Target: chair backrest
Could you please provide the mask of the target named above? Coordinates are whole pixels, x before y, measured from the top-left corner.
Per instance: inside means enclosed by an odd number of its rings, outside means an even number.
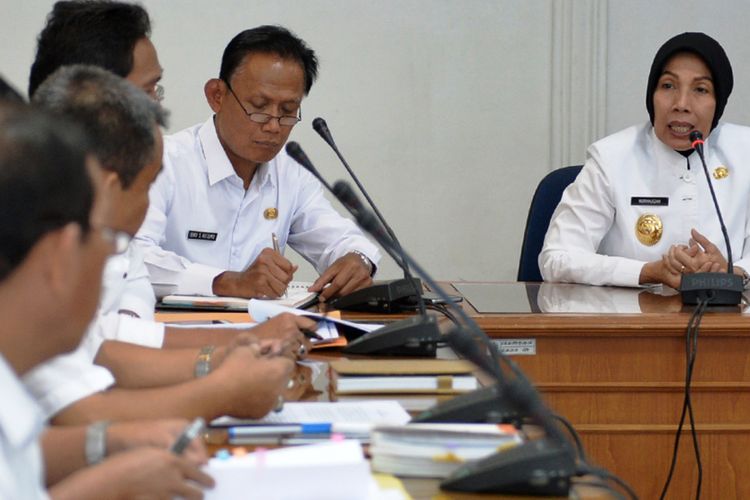
[[[553,213],[559,203],[563,192],[568,185],[574,181],[583,165],[575,165],[554,170],[545,176],[540,182],[532,198],[523,239],[517,277],[517,281],[543,281],[538,265],[538,256],[541,251],[546,233]]]

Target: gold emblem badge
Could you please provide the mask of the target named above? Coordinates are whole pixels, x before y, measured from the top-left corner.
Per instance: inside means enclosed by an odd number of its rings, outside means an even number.
[[[278,216],[278,211],[276,208],[272,207],[273,208],[268,208],[264,210],[264,218],[268,220],[273,220],[277,218]]]
[[[723,166],[718,166],[713,172],[713,177],[718,180],[728,177],[729,173],[729,169],[727,167]]]
[[[636,235],[640,243],[647,246],[652,246],[659,242],[663,233],[663,225],[661,220],[657,215],[651,214],[643,214],[637,220],[635,229]]]

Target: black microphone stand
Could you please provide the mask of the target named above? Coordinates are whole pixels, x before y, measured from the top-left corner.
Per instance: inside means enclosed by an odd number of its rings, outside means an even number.
[[[420,281],[412,276],[409,270],[408,263],[403,263],[401,267],[404,273],[404,278],[399,280],[391,280],[386,283],[379,283],[372,286],[370,290],[365,289],[335,300],[332,305],[337,308],[345,310],[371,310],[373,306],[369,306],[371,296],[379,294],[381,289],[410,291],[408,296],[401,293],[394,293],[392,299],[385,301],[381,308],[387,305],[387,310],[381,310],[377,312],[398,312],[403,309],[410,308],[415,301],[422,315],[424,313],[423,308],[422,285]],[[312,123],[312,127],[332,149],[365,198],[396,247],[397,254],[400,254],[401,245],[395,233],[389,225],[384,217],[357,176],[341,153],[334,140],[326,122],[322,117],[316,117]],[[415,292],[411,297],[411,290]]]
[[[347,339],[348,344],[342,351],[348,354],[367,354],[435,357],[437,352],[437,345],[442,336],[435,316],[427,315],[423,300],[419,292],[420,284],[417,293],[419,309],[419,315],[391,323],[375,331],[361,336],[355,339]],[[327,183],[317,170],[298,143],[292,141],[287,144],[286,150],[290,156],[318,179],[324,187],[340,200],[348,210],[354,214],[354,209],[349,206],[359,202],[355,195],[347,185],[348,190],[338,192]],[[403,270],[409,279],[410,274],[402,257],[396,253],[388,252],[395,261]],[[336,308],[337,304],[332,300],[330,306]],[[413,286],[413,278],[409,280],[409,286]]]
[[[695,130],[689,135],[693,146],[699,156],[710,192],[717,214],[727,250],[728,263],[727,272],[708,272],[683,274],[679,288],[683,304],[697,305],[706,301],[708,305],[727,306],[735,306],[741,304],[744,287],[742,276],[734,274],[731,246],[728,234],[712,184],[704,156],[702,135],[700,131]]]

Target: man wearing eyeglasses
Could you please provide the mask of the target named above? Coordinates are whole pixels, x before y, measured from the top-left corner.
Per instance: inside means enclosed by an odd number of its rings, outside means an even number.
[[[137,248],[127,244],[142,222],[148,203],[148,188],[161,169],[162,141],[159,125],[164,125],[164,110],[144,93],[120,77],[95,66],[75,65],[60,68],[41,85],[35,94],[34,103],[78,122],[89,135],[101,167],[90,170],[97,188],[97,201],[92,212],[92,221],[105,232],[124,254],[110,257],[105,270],[104,291],[96,318],[76,351],[46,362],[27,374],[24,380],[48,416],[61,423],[132,418],[201,415],[208,419],[232,412],[241,416],[260,417],[272,409],[287,386],[293,365],[290,351],[305,339],[299,329],[315,326],[310,320],[275,318],[253,329],[254,339],[236,330],[202,332],[171,329],[153,321],[153,291]],[[192,342],[208,342],[213,344],[237,340],[210,352],[205,364],[196,363],[198,348],[189,348]],[[263,353],[265,343],[257,330],[263,330],[277,340],[278,349]],[[151,349],[147,347],[173,347],[181,340],[185,349]],[[111,386],[115,378],[118,387],[102,392]]]
[[[219,78],[208,80],[204,89],[208,103],[214,115],[204,123],[185,130],[165,139],[164,171],[150,191],[150,209],[136,239],[143,246],[150,275],[158,294],[174,293],[255,297],[278,297],[285,291],[297,268],[281,254],[287,244],[311,262],[321,274],[309,290],[321,293],[322,299],[346,294],[370,284],[380,254],[352,222],[340,216],[323,196],[319,182],[289,157],[283,149],[292,129],[301,119],[301,104],[317,75],[317,58],[304,42],[282,27],[263,26],[240,32],[224,50]],[[272,249],[272,235],[278,235],[280,252]]]

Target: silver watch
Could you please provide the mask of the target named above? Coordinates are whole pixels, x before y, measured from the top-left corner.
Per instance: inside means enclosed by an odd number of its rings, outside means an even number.
[[[360,258],[367,268],[368,268],[370,276],[374,275],[374,265],[370,259],[363,253],[357,250],[354,250],[350,253],[352,253],[360,257]]]
[[[212,345],[208,345],[203,347],[202,347],[197,357],[194,369],[194,374],[195,378],[200,378],[204,377],[210,373],[211,369],[211,361],[212,355],[216,347]]]
[[[92,465],[98,464],[106,458],[107,449],[106,444],[107,430],[110,424],[110,421],[98,421],[89,425],[86,430],[85,447],[85,456],[87,464]]]

